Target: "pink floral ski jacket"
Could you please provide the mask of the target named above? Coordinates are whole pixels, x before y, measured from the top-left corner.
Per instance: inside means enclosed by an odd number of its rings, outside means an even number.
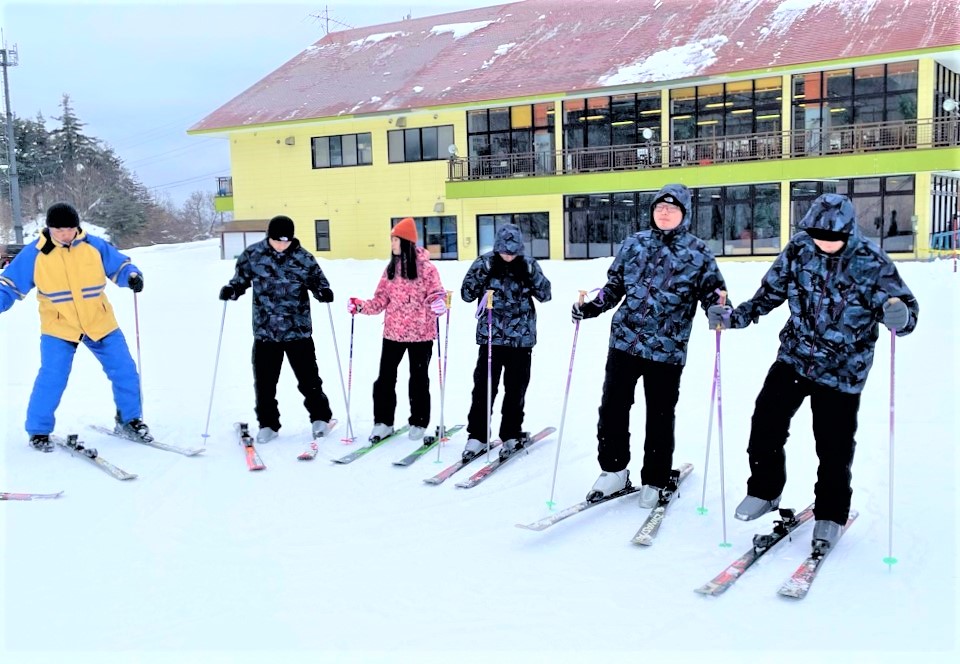
[[[433,340],[437,338],[436,321],[437,317],[431,310],[430,303],[438,297],[443,297],[445,292],[436,269],[430,262],[429,254],[423,247],[417,247],[417,279],[409,280],[400,276],[398,270],[393,280],[388,279],[385,270],[378,284],[373,299],[362,301],[360,314],[375,315],[385,311],[383,337],[398,342],[415,342]]]

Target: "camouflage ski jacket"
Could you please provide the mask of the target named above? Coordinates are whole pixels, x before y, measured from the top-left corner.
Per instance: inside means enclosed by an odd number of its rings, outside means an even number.
[[[265,239],[248,247],[238,258],[234,276],[229,283],[239,297],[252,285],[253,289],[253,335],[257,341],[280,342],[297,340],[312,337],[312,322],[309,295],[319,296],[321,288],[329,288],[329,284],[314,256],[302,247],[296,238],[284,252],[276,252]]]
[[[481,306],[477,314],[476,344],[486,345],[488,337],[488,319],[485,293],[493,289],[491,317],[493,345],[526,348],[534,347],[537,340],[536,311],[533,298],[545,303],[552,298],[551,284],[534,258],[521,255],[508,263],[493,252],[488,252],[475,259],[464,278],[461,288],[461,297],[466,302],[478,301]]]
[[[801,375],[819,384],[847,393],[862,392],[874,358],[874,349],[883,315],[882,307],[889,298],[898,297],[907,305],[910,313],[909,322],[897,335],[909,334],[915,328],[919,309],[917,301],[900,277],[892,260],[872,241],[860,234],[854,215],[854,208],[845,197],[827,193],[814,203],[823,207],[811,210],[798,225],[801,231],[793,237],[764,276],[760,288],[753,297],[737,307],[731,314],[731,328],[745,327],[784,302],[788,302],[790,317],[780,333],[781,342],[777,359],[790,365]],[[836,254],[827,254],[819,250],[805,228],[817,228],[850,234],[845,247]]]
[[[678,227],[670,231],[662,231],[656,227],[634,234],[624,241],[607,274],[608,281],[596,299],[583,306],[585,318],[616,307],[622,301],[612,320],[609,346],[646,359],[670,364],[685,365],[692,323],[698,302],[704,310],[717,303],[726,286],[713,254],[704,242],[689,232],[691,203],[689,191],[684,187],[668,185],[661,191],[676,197],[684,205],[684,218]]]

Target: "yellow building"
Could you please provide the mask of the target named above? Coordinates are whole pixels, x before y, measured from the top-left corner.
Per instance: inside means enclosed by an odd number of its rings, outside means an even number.
[[[956,246],[960,180],[960,7],[954,0],[794,0],[606,1],[593,3],[529,0],[330,34],[193,126],[189,133],[225,135],[230,140],[232,177],[218,198],[219,209],[232,209],[237,220],[263,220],[280,213],[294,218],[303,246],[328,258],[378,258],[388,255],[390,225],[406,215],[417,219],[421,240],[435,259],[470,259],[491,248],[496,227],[510,221],[521,226],[532,256],[553,259],[613,256],[626,236],[649,225],[651,196],[665,183],[682,182],[693,190],[692,230],[720,257],[770,257],[780,251],[813,198],[827,191],[851,196],[862,232],[896,258],[925,258]]]

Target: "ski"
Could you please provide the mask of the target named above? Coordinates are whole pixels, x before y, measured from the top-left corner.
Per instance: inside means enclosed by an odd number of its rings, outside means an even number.
[[[0,492],[0,501],[27,501],[43,499],[56,499],[63,495],[64,491],[60,491],[55,493],[24,493]]]
[[[418,448],[400,460],[393,462],[393,465],[400,466],[407,466],[411,465],[431,450],[434,449],[441,440],[447,440],[453,435],[462,429],[465,425],[456,425],[447,429],[441,438],[439,432],[439,426],[436,430],[436,435],[430,436],[426,436]]]
[[[471,488],[477,485],[486,479],[495,471],[514,458],[519,456],[521,451],[525,450],[539,441],[547,437],[557,430],[553,427],[547,427],[531,437],[527,436],[523,441],[522,447],[509,456],[503,459],[498,456],[467,479],[454,485],[460,488]]]
[[[779,509],[781,519],[774,521],[773,529],[770,533],[754,535],[752,547],[710,581],[694,591],[705,595],[716,596],[725,592],[739,579],[742,574],[778,543],[790,537],[792,532],[813,517],[813,504],[798,513],[791,509]]]
[[[113,436],[162,450],[177,453],[186,456],[195,456],[204,452],[206,448],[187,448],[161,442],[151,437],[149,440],[128,436],[119,429],[119,426],[113,429],[98,425],[89,425],[89,428],[99,433]]]
[[[321,438],[325,438],[336,426],[338,421],[335,419],[331,419],[328,423],[326,430],[323,436],[319,438],[314,438],[309,445],[306,450],[297,456],[297,460],[306,461],[313,460],[317,455],[319,448],[317,441]]]
[[[629,484],[626,488],[609,495],[593,501],[584,500],[563,510],[534,522],[527,524],[514,524],[519,528],[535,531],[542,531],[574,515],[591,508],[616,499],[636,493],[641,488]]]
[[[332,459],[333,462],[339,464],[348,464],[365,455],[371,451],[402,434],[406,433],[409,429],[409,424],[396,430],[391,434],[385,437],[372,440],[366,445],[357,449],[350,453],[337,459]]]
[[[266,468],[255,447],[255,439],[251,434],[247,423],[236,422],[234,426],[238,434],[240,443],[244,448],[247,466],[250,471],[260,471]]]
[[[483,454],[472,457],[465,461],[461,458],[451,465],[432,477],[423,480],[426,484],[437,485],[442,483],[467,465],[471,463]],[[501,445],[502,441],[498,439],[490,442],[489,449],[493,450]]]
[[[801,599],[806,596],[819,571],[821,565],[831,549],[823,550],[814,545],[813,551],[798,567],[794,573],[782,584],[778,591],[779,595],[796,599]],[[858,511],[851,510],[840,536],[844,534],[858,517]]]
[[[88,461],[118,480],[128,480],[137,479],[137,475],[123,470],[104,459],[100,456],[95,448],[87,448],[79,438],[77,434],[69,434],[66,439],[51,434],[50,438],[57,445],[65,449],[72,455]]]
[[[647,546],[652,545],[658,533],[667,509],[677,494],[680,484],[692,471],[693,465],[689,463],[682,463],[679,469],[672,470],[667,487],[661,490],[658,504],[653,508],[640,528],[631,540],[635,544]]]

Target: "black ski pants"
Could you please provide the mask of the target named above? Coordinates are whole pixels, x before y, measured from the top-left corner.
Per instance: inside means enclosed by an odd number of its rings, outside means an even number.
[[[256,402],[256,413],[260,427],[266,427],[276,430],[280,428],[280,414],[276,397],[277,387],[283,360],[285,354],[297,381],[297,387],[304,398],[303,403],[308,412],[311,421],[330,421],[332,414],[328,400],[322,389],[322,381],[319,374],[313,338],[309,338],[278,342],[254,340],[252,356]]]
[[[408,422],[411,426],[427,427],[430,421],[431,403],[429,372],[429,366],[432,355],[433,341],[401,342],[384,339],[382,347],[378,377],[373,386],[374,418],[376,423],[393,426],[397,401],[396,392],[397,370],[405,352],[409,354],[409,375],[408,392],[410,404],[410,416]]]
[[[493,345],[491,349],[490,373],[492,378],[491,407],[497,396],[500,379],[502,373],[504,390],[499,431],[501,440],[520,439],[524,417],[525,395],[530,380],[531,370],[532,348],[523,348]],[[473,378],[474,382],[471,406],[468,417],[468,436],[486,444],[488,416],[487,401],[488,345],[480,345],[478,349],[478,356]]]
[[[637,382],[642,376],[646,409],[644,453],[641,475],[642,483],[662,488],[666,486],[671,470],[674,447],[675,409],[679,395],[679,387],[683,366],[648,360],[610,347],[608,353],[598,425],[598,459],[601,469],[608,472],[624,470],[630,462],[630,410],[634,402]]]
[[[756,402],[748,448],[748,455],[751,474],[747,486],[749,495],[768,500],[780,496],[786,483],[786,460],[784,450],[791,420],[806,397],[810,397],[813,431],[819,463],[815,488],[815,519],[845,523],[848,517],[852,493],[851,482],[851,468],[854,456],[860,394],[846,393],[817,384],[801,376],[789,365],[779,361],[772,364]]]

